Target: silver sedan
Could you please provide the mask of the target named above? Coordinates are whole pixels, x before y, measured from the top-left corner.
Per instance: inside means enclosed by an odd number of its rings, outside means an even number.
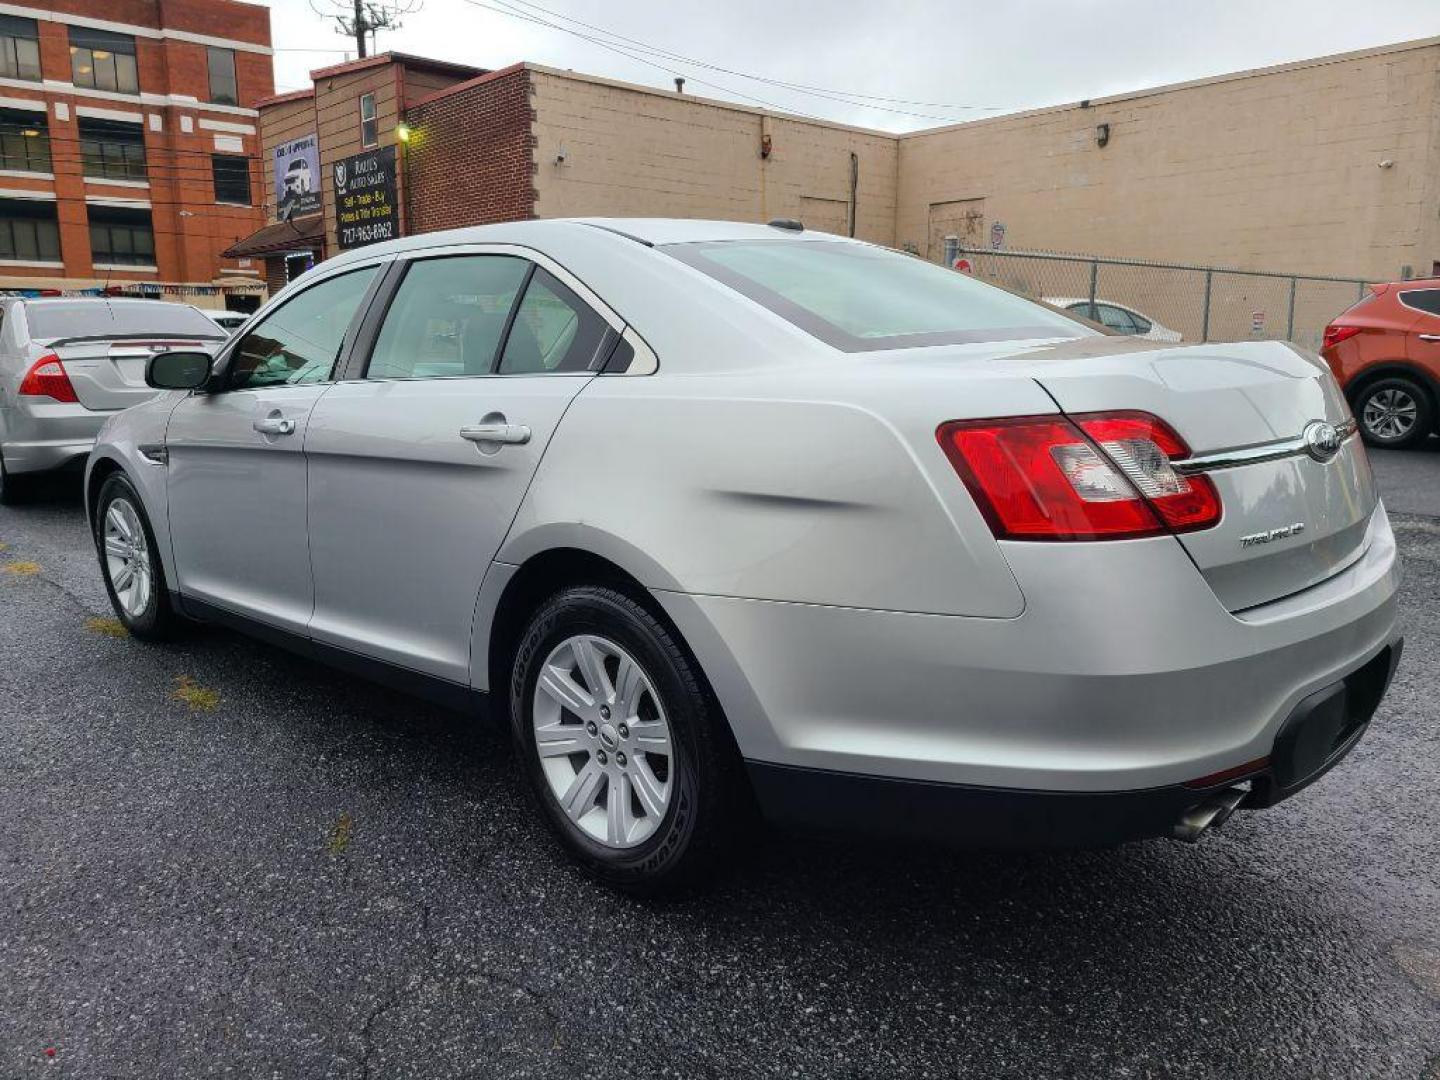
[[[106,583],[120,617],[137,638],[163,637],[196,620],[223,623],[509,725],[540,813],[573,858],[602,879],[633,890],[666,886],[717,863],[757,806],[770,819],[831,830],[918,834],[971,844],[1103,844],[1160,834],[1195,840],[1239,807],[1261,809],[1299,790],[1338,762],[1363,734],[1397,663],[1395,542],[1346,404],[1323,362],[1282,342],[1187,346],[1105,336],[1074,318],[900,253],[795,227],[664,220],[533,221],[421,236],[345,253],[279,293],[217,356],[174,350],[149,361],[149,384],[172,391],[107,422],[89,462],[85,494]]]

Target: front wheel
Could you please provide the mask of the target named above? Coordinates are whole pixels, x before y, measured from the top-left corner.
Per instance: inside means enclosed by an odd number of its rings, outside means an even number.
[[[163,640],[174,635],[179,622],[172,608],[154,536],[140,497],[128,479],[122,473],[115,473],[105,480],[98,497],[95,518],[95,541],[106,589],[118,618],[130,634],[143,640]]]
[[[511,680],[511,718],[519,757],[541,811],[561,843],[585,870],[612,885],[641,893],[670,888],[714,866],[739,826],[744,804],[736,757],[693,663],[664,624],[634,599],[606,587],[567,588],[547,602],[532,616],[517,653]]]
[[[1389,376],[1367,385],[1356,398],[1354,409],[1364,441],[1378,447],[1401,449],[1414,447],[1425,441],[1434,427],[1432,402],[1427,392],[1416,381],[1400,376]]]

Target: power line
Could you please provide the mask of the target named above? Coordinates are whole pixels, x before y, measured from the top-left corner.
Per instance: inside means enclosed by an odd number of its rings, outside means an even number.
[[[957,118],[896,108],[879,102],[910,104],[958,110],[981,111],[1005,111],[1005,107],[915,101],[837,90],[770,78],[723,66],[658,47],[557,12],[525,0],[494,0],[502,7],[498,8],[473,0],[465,0],[477,6],[568,34],[676,75],[686,74],[625,50],[615,44],[549,21],[514,7],[514,3],[578,25],[628,44],[643,53],[801,93],[857,108],[862,108],[948,123],[956,122]],[[798,111],[770,103],[731,88],[690,76],[693,81],[787,112]]]

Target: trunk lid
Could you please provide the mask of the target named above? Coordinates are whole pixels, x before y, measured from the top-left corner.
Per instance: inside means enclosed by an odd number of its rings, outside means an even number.
[[[176,350],[194,350],[211,351],[218,343],[197,338],[151,336],[146,338],[90,339],[60,339],[43,346],[61,360],[81,404],[91,410],[108,411],[123,409],[144,402],[158,393],[144,383],[147,362],[157,352]]]
[[[1367,526],[1378,497],[1359,435],[1345,437],[1333,457],[1320,461],[1304,450],[1304,431],[1315,420],[1345,426],[1351,419],[1349,407],[1325,364],[1278,341],[1172,346],[1105,338],[1071,341],[1009,354],[1010,371],[1018,361],[1067,414],[1138,409],[1162,418],[1186,441],[1194,457],[1226,457],[1236,463],[1206,471],[1220,494],[1224,515],[1217,526],[1177,537],[1223,604],[1234,612],[1297,592],[1335,575],[1363,555]]]

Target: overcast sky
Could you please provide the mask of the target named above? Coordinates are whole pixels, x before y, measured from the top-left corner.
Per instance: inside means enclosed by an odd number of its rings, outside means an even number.
[[[397,30],[379,33],[379,47],[494,69],[522,60],[670,88],[674,72],[686,75],[688,92],[896,131],[912,129],[1440,34],[1440,3],[1435,0],[1089,0],[1006,0],[1002,3],[935,0],[709,0],[426,0]],[[304,88],[309,70],[345,59],[346,43],[306,0],[271,0],[277,89]],[[562,31],[501,12],[502,7],[606,41],[630,56]],[[745,76],[807,86],[824,93],[803,92]],[[627,43],[572,20],[642,43]],[[661,50],[687,59],[660,57],[649,50]],[[693,61],[728,69],[736,74],[708,69]],[[337,0],[312,0],[326,9]]]

